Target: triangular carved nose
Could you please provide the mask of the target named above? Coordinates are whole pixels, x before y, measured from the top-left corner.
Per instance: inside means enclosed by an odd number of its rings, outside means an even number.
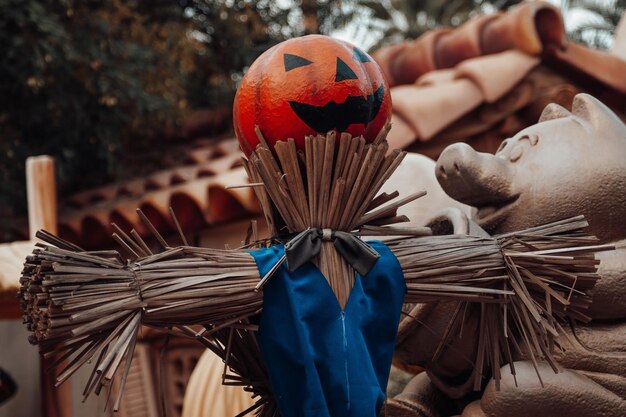
[[[337,58],[336,71],[336,77],[335,82],[352,79],[358,79],[357,75],[353,71],[346,63],[339,58]]]

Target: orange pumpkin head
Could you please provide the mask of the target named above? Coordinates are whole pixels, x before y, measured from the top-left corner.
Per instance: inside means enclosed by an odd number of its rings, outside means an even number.
[[[304,149],[304,136],[332,131],[347,132],[354,136],[363,135],[368,143],[374,140],[390,116],[391,108],[391,98],[380,68],[368,54],[348,43],[317,34],[289,40],[275,46],[264,53],[254,62],[242,80],[235,99],[233,113],[235,132],[243,151],[248,154],[255,149],[259,141],[255,132],[255,125],[259,127],[270,146],[277,141],[293,138],[298,148]]]

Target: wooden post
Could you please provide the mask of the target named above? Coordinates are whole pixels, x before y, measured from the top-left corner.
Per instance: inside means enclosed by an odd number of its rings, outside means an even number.
[[[35,234],[38,230],[43,229],[55,234],[57,233],[57,205],[56,186],[53,157],[48,156],[29,157],[26,161],[27,196],[28,206],[29,230],[30,239],[35,241]]]
[[[36,240],[35,235],[38,230],[43,229],[54,234],[58,233],[56,182],[54,168],[54,159],[49,156],[37,156],[26,159],[27,198],[28,204],[29,230],[30,240]],[[42,413],[42,417],[72,417],[72,397],[71,386],[69,381],[58,388],[54,388],[55,380],[54,372],[43,372],[53,363],[55,358],[45,359],[41,356],[40,363],[40,370]]]

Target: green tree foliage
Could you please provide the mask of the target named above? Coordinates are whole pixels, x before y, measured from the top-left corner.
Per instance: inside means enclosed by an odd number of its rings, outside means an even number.
[[[119,167],[122,148],[141,149],[175,121],[185,95],[183,80],[185,50],[188,46],[176,19],[158,20],[157,6],[152,15],[138,13],[139,2],[110,1],[0,0],[0,110],[0,151],[2,155],[0,193],[0,219],[4,224],[3,231],[10,230],[12,219],[25,211],[24,162],[28,155],[51,154],[57,159],[59,183],[64,191],[72,191],[111,179],[124,173]]]

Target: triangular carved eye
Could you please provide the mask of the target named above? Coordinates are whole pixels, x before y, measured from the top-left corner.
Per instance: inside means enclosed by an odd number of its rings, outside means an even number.
[[[353,51],[354,51],[353,58],[358,61],[363,63],[371,61],[369,57],[362,51],[358,48],[355,47]]]
[[[295,55],[284,53],[284,63],[285,71],[287,72],[294,69],[312,64],[312,62],[304,58]]]
[[[346,63],[339,58],[337,58],[336,73],[336,77],[335,82],[344,81],[342,80],[358,79],[357,75],[353,71]]]

